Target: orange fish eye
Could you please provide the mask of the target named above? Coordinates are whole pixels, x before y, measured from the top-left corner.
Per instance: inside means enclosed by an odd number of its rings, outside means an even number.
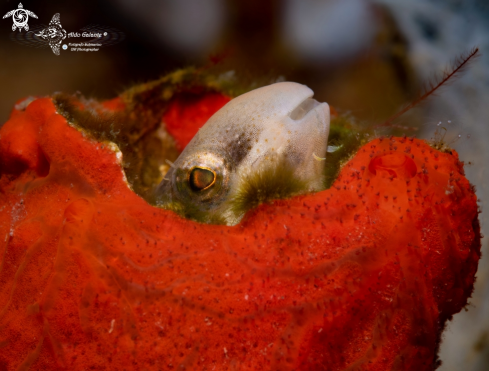
[[[200,167],[195,167],[190,171],[188,180],[190,187],[193,191],[202,191],[211,187],[216,181],[216,173],[212,170],[208,168]]]

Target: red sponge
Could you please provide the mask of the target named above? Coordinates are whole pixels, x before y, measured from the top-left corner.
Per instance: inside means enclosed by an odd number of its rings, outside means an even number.
[[[439,152],[420,140],[398,138],[378,139],[364,145],[342,171],[330,190],[263,205],[248,213],[242,223],[233,227],[206,225],[182,219],[172,212],[152,207],[128,188],[117,155],[102,144],[85,136],[57,114],[50,98],[34,100],[25,111],[16,113],[0,132],[0,156],[2,175],[0,179],[0,370],[379,370],[433,370],[437,365],[437,350],[446,320],[462,309],[471,293],[480,252],[480,234],[476,196],[465,176],[456,152]],[[221,96],[212,95],[201,99],[210,104],[207,110],[198,102],[175,103],[162,119],[182,149],[189,140],[188,127],[200,124],[227,100]]]

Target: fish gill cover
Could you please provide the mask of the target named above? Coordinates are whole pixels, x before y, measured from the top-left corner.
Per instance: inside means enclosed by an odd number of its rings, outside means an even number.
[[[203,224],[151,205],[150,189],[159,183],[168,166],[164,159],[174,160],[205,121],[239,91],[219,78],[191,71],[180,71],[158,81],[130,89],[112,101],[100,102],[67,95],[30,99],[19,103],[0,132],[0,369],[133,370],[433,370],[438,366],[437,351],[445,322],[465,306],[472,290],[480,252],[480,233],[476,196],[455,150],[439,150],[425,141],[404,137],[378,138],[368,142],[366,136],[355,134],[348,119],[337,115],[331,122],[330,143],[341,149],[325,161],[333,170],[326,174],[325,190],[275,201],[269,200],[247,212],[242,222],[235,226]]]

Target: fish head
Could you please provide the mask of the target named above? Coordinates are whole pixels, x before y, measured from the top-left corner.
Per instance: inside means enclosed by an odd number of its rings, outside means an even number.
[[[287,183],[287,179],[300,182],[303,193],[321,190],[323,182],[324,164],[317,159],[326,155],[330,118],[328,103],[320,103],[313,99],[313,91],[304,85],[291,82],[281,82],[253,90],[233,99],[212,116],[197,133],[173,164],[156,191],[157,204],[163,207],[178,210],[186,216],[205,222],[219,221],[232,226],[241,220],[243,212],[233,207],[233,203],[243,189],[258,176],[268,174],[267,184],[273,184],[277,177],[285,177],[282,183]],[[257,187],[268,188],[266,184]]]

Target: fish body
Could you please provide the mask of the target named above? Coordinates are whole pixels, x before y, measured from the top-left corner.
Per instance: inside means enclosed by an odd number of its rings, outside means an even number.
[[[160,206],[180,211],[184,216],[205,222],[219,221],[224,224],[234,225],[242,219],[244,207],[237,210],[233,203],[238,195],[255,176],[262,175],[260,179],[257,192],[265,192],[278,176],[290,178],[290,182],[301,186],[294,188],[294,194],[322,190],[324,165],[316,157],[324,158],[326,155],[330,121],[330,111],[327,103],[320,103],[313,99],[313,91],[304,85],[291,82],[280,82],[251,91],[232,100],[212,116],[198,132],[171,167],[156,191],[156,203]]]

